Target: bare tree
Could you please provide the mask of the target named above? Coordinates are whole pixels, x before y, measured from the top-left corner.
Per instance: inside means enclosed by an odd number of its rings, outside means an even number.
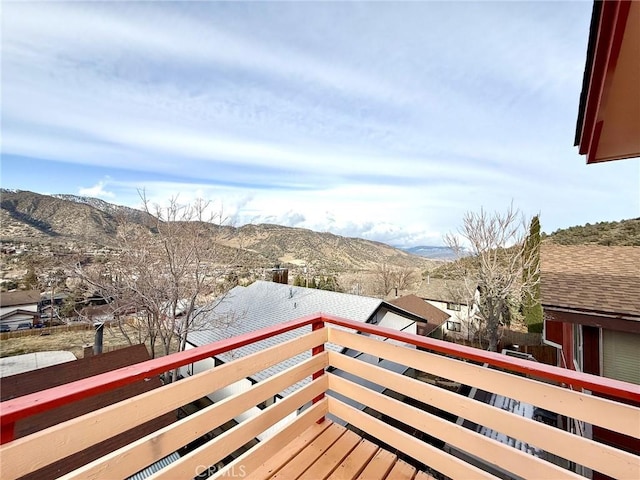
[[[141,195],[147,216],[147,225],[141,225],[122,216],[118,221],[117,248],[108,261],[100,265],[76,266],[76,273],[110,305],[115,320],[130,343],[148,342],[152,357],[157,356],[159,346],[165,355],[185,348],[187,335],[195,330],[222,326],[228,319],[216,319],[216,325],[209,324],[211,316],[205,321],[207,314],[224,298],[224,294],[231,286],[227,281],[230,272],[238,263],[238,249],[224,247],[219,240],[226,219],[221,212],[211,213],[209,203],[200,200],[183,206],[174,197],[166,207],[150,206],[142,191]],[[125,317],[133,318],[133,322],[125,323]]]
[[[377,266],[374,272],[376,279],[377,293],[385,297],[393,289],[404,290],[408,288],[412,282],[414,277],[414,270],[409,267],[393,267],[386,263],[382,263]]]
[[[535,275],[523,276],[523,270],[531,271],[539,267],[534,258],[524,247],[528,229],[528,223],[520,211],[511,205],[504,213],[497,212],[490,214],[483,209],[478,212],[467,212],[463,218],[463,224],[459,231],[459,235],[449,234],[445,237],[445,242],[457,255],[457,271],[459,278],[463,279],[468,290],[479,290],[479,299],[475,303],[478,316],[483,325],[489,350],[496,351],[501,333],[501,327],[519,321],[519,308],[524,294],[534,288],[539,277]],[[470,255],[465,258],[466,246]]]
[[[393,268],[386,263],[378,264],[375,270],[377,293],[383,296],[387,295],[395,285],[395,276]]]

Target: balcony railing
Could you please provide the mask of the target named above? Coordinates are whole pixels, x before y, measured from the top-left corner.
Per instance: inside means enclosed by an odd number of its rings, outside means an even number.
[[[320,314],[168,356],[0,403],[2,442],[0,449],[1,478],[18,478],[30,473],[296,356],[301,361],[244,390],[62,476],[70,479],[127,478],[296,384],[296,390],[158,471],[151,478],[191,478],[235,452],[280,422],[281,429],[240,455],[222,469],[210,469],[215,477],[292,478],[284,473],[287,466],[298,465],[297,477],[355,478],[380,455],[371,456],[356,467],[353,461],[363,448],[355,438],[342,440],[338,460],[321,448],[312,459],[309,455],[309,443],[331,420],[351,426],[360,435],[377,442],[431,475],[455,478],[494,478],[492,474],[516,478],[575,478],[579,476],[560,462],[549,461],[550,456],[616,478],[640,478],[639,452],[630,453],[502,409],[447,389],[382,368],[370,358],[384,359],[414,370],[419,378],[427,374],[553,412],[562,417],[598,426],[636,439],[640,438],[640,409],[628,403],[640,402],[640,388],[636,385],[580,373],[339,318]],[[12,438],[16,421],[94,395],[293,330],[300,334],[294,339],[21,438]],[[341,347],[368,355],[369,362],[341,353]],[[534,447],[539,455],[511,446],[525,443]],[[480,427],[472,429],[450,419],[461,418]],[[282,420],[294,414],[296,418],[282,428]],[[499,432],[491,438],[482,432]],[[301,464],[303,454],[311,459]]]

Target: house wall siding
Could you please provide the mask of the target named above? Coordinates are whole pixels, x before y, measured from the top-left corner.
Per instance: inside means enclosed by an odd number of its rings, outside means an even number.
[[[31,304],[16,306],[0,307],[0,316],[2,316],[6,314],[17,310],[21,310],[28,311],[36,313],[38,312],[38,303],[33,303],[35,304]]]
[[[470,322],[469,318],[474,315],[473,310],[470,314],[469,306],[462,304],[459,311],[453,310],[447,308],[448,303],[434,300],[427,300],[428,303],[451,315],[448,321],[460,323],[460,331],[458,332],[447,329],[447,322],[443,325],[442,330],[446,335],[453,336],[457,338],[462,338],[471,340],[475,332],[473,328],[469,329]]]

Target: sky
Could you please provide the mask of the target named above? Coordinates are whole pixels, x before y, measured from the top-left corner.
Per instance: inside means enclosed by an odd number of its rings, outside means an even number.
[[[198,198],[209,200],[235,224],[272,223],[376,240],[398,246],[443,245],[443,234],[457,230],[466,211],[504,211],[512,203],[528,217],[540,213],[542,230],[548,233],[567,226],[640,217],[640,159],[588,165],[573,145],[592,6],[588,1],[556,2],[195,2],[4,2],[1,8],[1,187],[48,194],[61,193],[92,196],[117,204],[138,207],[142,188],[151,201],[163,205],[173,197],[186,204]]]

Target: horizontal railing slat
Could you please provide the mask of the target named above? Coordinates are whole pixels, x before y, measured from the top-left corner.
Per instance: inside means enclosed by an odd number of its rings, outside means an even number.
[[[275,395],[306,377],[310,377],[316,370],[326,367],[328,358],[326,352],[309,359],[252,386],[249,390],[229,396],[213,405],[115,451],[63,477],[66,480],[77,479],[108,480],[115,477],[126,477],[132,475],[158,460],[176,451],[192,441],[234,418],[265,400]]]
[[[240,347],[321,321],[317,313],[272,327],[268,327],[203,346],[187,350],[104,373],[39,392],[2,402],[2,414],[0,418],[0,424],[3,428],[22,418],[67,404],[79,399],[84,398],[117,388],[145,378],[149,378],[185,365],[209,358]]]
[[[475,423],[495,430],[533,445],[541,449],[615,478],[633,478],[639,473],[640,458],[624,451],[570,433],[534,420],[519,416],[461,395],[449,391],[373,365],[335,352],[329,352],[329,365],[429,405],[467,419]]]
[[[486,437],[478,433],[423,411],[392,398],[376,392],[333,374],[328,374],[329,380],[329,389],[348,398],[354,399],[370,408],[441,440],[453,446],[482,459],[490,464],[498,465],[504,470],[522,478],[567,478],[580,479],[579,475],[514,448]],[[378,438],[385,439],[386,435]]]
[[[251,418],[230,429],[199,448],[191,452],[157,473],[149,477],[148,480],[187,478],[192,478],[198,467],[202,465],[214,465],[234,451],[241,447],[261,433],[320,394],[326,391],[328,382],[325,374],[285,398],[265,409],[262,413]],[[324,399],[316,403],[325,403]]]
[[[600,393],[616,398],[640,402],[640,386],[609,378],[586,374],[567,369],[516,358],[497,353],[422,336],[366,323],[362,323],[330,315],[322,314],[322,320],[327,323],[341,326],[358,331],[393,339],[403,343],[425,348],[431,351],[481,363],[487,363],[493,366],[511,371],[570,385],[579,389],[583,388],[590,391]]]
[[[394,428],[390,428],[387,424],[333,397],[328,396],[329,408],[329,413],[337,417],[376,438],[380,439],[389,445],[451,478],[482,478],[495,479],[496,477],[447,453],[412,436]]]
[[[630,436],[640,439],[640,409],[632,406],[536,381],[469,363],[456,360],[439,355],[378,341],[367,337],[330,328],[328,333],[330,342],[362,352],[381,357],[406,366],[481,389],[524,402]],[[602,411],[607,411],[607,415],[603,415]]]
[[[232,364],[225,364],[194,376],[153,390],[101,409],[0,446],[0,461],[3,466],[3,475],[8,478],[17,477],[36,470],[164,414],[226,386],[325,342],[327,337],[327,329],[321,329],[237,360]],[[33,450],[39,452],[37,456],[32,455]]]

